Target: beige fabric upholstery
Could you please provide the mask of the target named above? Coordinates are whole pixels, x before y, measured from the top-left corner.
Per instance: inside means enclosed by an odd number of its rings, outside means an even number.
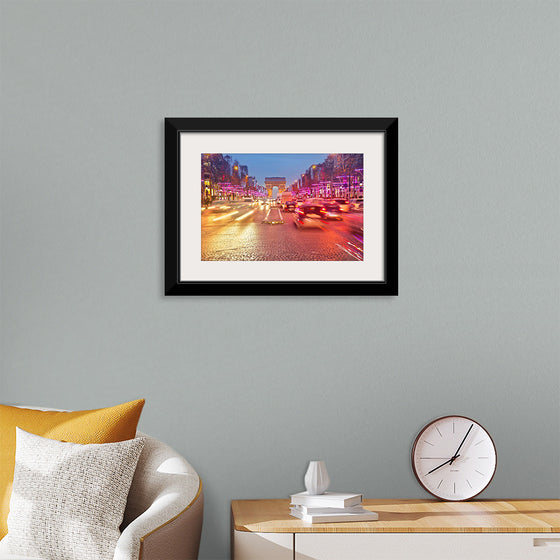
[[[201,492],[191,506],[172,521],[153,532],[143,539],[140,556],[141,560],[154,560],[164,558],[168,560],[193,560],[197,558],[203,517],[203,496]]]
[[[144,449],[141,454],[131,488],[122,527],[122,533],[117,545],[114,560],[189,560],[198,558],[203,509],[203,496],[201,482],[193,467],[182,457],[168,446],[157,440],[144,434],[137,433],[137,437],[144,437]]]
[[[194,560],[198,557],[203,515],[203,497],[202,486],[199,476],[190,464],[170,447],[154,438],[138,432],[136,436],[145,438],[144,445],[133,480],[126,507],[124,519],[113,560]],[[0,560],[38,560],[10,556],[2,552],[2,541],[0,541]]]

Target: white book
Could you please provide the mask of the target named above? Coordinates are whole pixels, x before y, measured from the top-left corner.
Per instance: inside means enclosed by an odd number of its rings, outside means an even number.
[[[332,513],[320,514],[306,514],[297,508],[291,507],[291,515],[311,524],[320,523],[345,522],[374,521],[378,520],[378,514],[362,508],[363,512]]]
[[[338,508],[340,507],[317,507],[302,505],[292,505],[291,507],[298,510],[305,514],[337,513],[342,513],[363,512],[364,508],[360,505]]]
[[[306,491],[291,495],[291,501],[292,505],[303,505],[315,507],[336,507],[341,508],[362,504],[362,495],[354,493],[328,492],[318,495],[311,495]]]

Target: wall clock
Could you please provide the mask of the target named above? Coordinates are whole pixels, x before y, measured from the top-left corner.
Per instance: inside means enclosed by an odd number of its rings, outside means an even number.
[[[451,501],[461,501],[470,499],[481,493],[490,483],[496,470],[497,458],[495,445],[489,433],[476,421],[463,416],[446,416],[437,419],[425,426],[417,436],[412,449],[412,466],[419,483],[431,494],[441,499]]]

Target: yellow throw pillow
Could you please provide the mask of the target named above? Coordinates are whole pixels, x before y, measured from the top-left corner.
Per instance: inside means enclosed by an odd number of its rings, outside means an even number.
[[[103,443],[113,443],[134,438],[139,419],[145,400],[141,399],[108,408],[73,412],[43,411],[0,405],[0,539],[7,533],[7,519],[14,473],[16,438],[16,427],[45,438],[82,444]]]

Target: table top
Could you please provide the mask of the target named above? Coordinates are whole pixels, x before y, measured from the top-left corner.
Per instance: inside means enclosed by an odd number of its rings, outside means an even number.
[[[435,500],[365,499],[362,505],[367,509],[378,513],[379,521],[309,524],[289,515],[289,499],[269,499],[267,500],[235,500],[231,502],[233,525],[237,531],[269,533],[458,533],[560,533],[560,500],[490,500],[459,502],[446,502]]]

